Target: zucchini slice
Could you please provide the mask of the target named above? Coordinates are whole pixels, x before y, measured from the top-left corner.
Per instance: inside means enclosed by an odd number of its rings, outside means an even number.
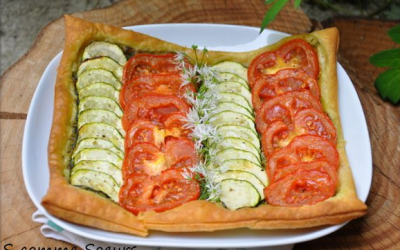
[[[220,102],[217,107],[210,112],[212,114],[217,114],[224,111],[233,111],[244,114],[245,115],[249,117],[254,121],[254,114],[252,113],[246,108],[236,103],[230,102]]]
[[[229,160],[242,159],[248,160],[249,161],[257,165],[261,168],[261,163],[256,155],[246,150],[242,150],[233,148],[229,148],[218,152],[215,157],[216,157],[217,161],[221,162]]]
[[[115,202],[119,202],[119,193],[120,187],[115,179],[110,175],[103,172],[85,169],[81,169],[74,172],[71,176],[70,181],[72,185],[87,188],[104,193],[109,197]]]
[[[218,78],[220,82],[231,81],[239,82],[240,83],[245,87],[248,89],[249,89],[249,86],[246,80],[236,74],[227,72],[219,72],[217,75]]]
[[[95,41],[97,42],[93,42],[86,47],[83,53],[82,57],[82,61],[91,58],[105,56],[109,57],[117,62],[121,65],[123,66],[126,62],[127,61],[125,56],[123,52],[119,46],[118,45],[107,42],[101,41]]]
[[[89,161],[84,160],[82,161],[81,161],[72,168],[71,174],[74,174],[76,171],[85,169],[88,170],[92,170],[102,172],[112,176],[120,187],[123,183],[122,174],[121,169],[117,167],[113,164],[109,162],[105,161],[96,160],[96,161],[91,160]]]
[[[72,158],[74,158],[76,154],[85,149],[97,148],[100,149],[106,149],[111,151],[116,154],[121,158],[124,158],[124,152],[119,149],[111,142],[107,140],[98,138],[86,138],[78,142],[75,148],[72,155]]]
[[[218,101],[218,103],[226,102],[230,102],[238,104],[244,107],[249,110],[250,113],[253,113],[253,109],[252,106],[244,96],[237,94],[234,93],[220,92],[217,97]]]
[[[215,126],[216,127],[224,125],[230,125],[241,126],[249,128],[254,131],[255,131],[255,126],[252,118],[246,115],[233,111],[224,111],[210,117],[209,121],[211,125]]]
[[[123,167],[122,166],[123,159],[121,158],[115,153],[107,149],[92,148],[82,149],[79,153],[77,153],[73,159],[75,165],[82,161],[92,161],[101,160],[109,162],[113,164],[119,168]]]
[[[241,64],[236,62],[228,61],[223,61],[211,67],[214,69],[220,72],[227,72],[235,74],[244,79],[247,81],[248,81],[247,74],[247,68]]]
[[[110,111],[102,109],[88,109],[78,114],[78,129],[82,127],[84,125],[88,123],[99,122],[108,124],[116,128],[123,136],[125,135],[125,131],[122,127],[121,119],[114,113]]]
[[[116,147],[122,151],[124,151],[124,138],[115,127],[105,123],[87,123],[80,128],[78,132],[78,143],[82,140],[88,138],[98,138],[107,140],[113,143]]]
[[[241,84],[238,82],[230,82],[226,81],[218,84],[217,88],[220,93],[231,93],[240,95],[244,97],[252,108],[252,95],[250,91]]]
[[[78,91],[82,88],[92,83],[101,82],[106,83],[111,85],[118,90],[120,90],[122,86],[121,82],[114,76],[112,72],[105,69],[90,69],[83,71],[79,76],[76,85]]]
[[[218,168],[220,172],[225,172],[231,170],[238,170],[247,172],[251,173],[257,177],[263,184],[264,186],[268,186],[268,181],[266,173],[259,165],[253,163],[253,162],[243,159],[238,159],[234,160],[228,160],[220,163]],[[212,165],[208,166],[211,167],[215,167]]]
[[[226,179],[221,182],[221,186],[220,199],[227,208],[231,210],[236,210],[240,208],[247,207],[253,207],[257,205],[260,200],[260,196],[257,190],[250,182],[243,180],[230,179]]]
[[[260,180],[255,176],[252,174],[248,172],[237,170],[233,170],[235,171],[229,171],[222,173],[218,174],[215,178],[214,181],[218,183],[226,179],[229,179],[242,180],[250,182],[257,190],[260,196],[261,200],[264,199],[264,186]]]
[[[119,103],[119,96],[120,92],[111,85],[106,83],[93,83],[86,86],[78,91],[79,99],[82,99],[88,96],[98,96],[107,97],[112,99],[118,103]]]
[[[210,149],[214,149],[211,151],[217,152],[231,148],[248,151],[255,155],[260,163],[261,161],[260,153],[260,149],[255,147],[253,144],[248,141],[242,139],[231,137],[225,138],[227,137],[222,137],[221,141],[217,143],[213,143],[210,147]]]
[[[217,129],[217,134],[218,134],[223,138],[236,138],[248,141],[252,144],[258,149],[262,148],[261,147],[260,140],[257,133],[253,130],[252,129],[241,126],[227,125],[222,125],[224,126],[219,126]]]
[[[119,105],[114,99],[106,97],[100,96],[86,96],[80,100],[78,108],[78,112],[80,113],[86,110],[93,109],[101,109],[108,110],[116,114],[118,117],[122,117],[123,113],[122,110]]]
[[[89,69],[103,69],[111,71],[117,78],[122,83],[123,68],[122,66],[112,59],[108,57],[104,56],[103,57],[99,57],[91,59],[89,59],[81,63],[78,69],[77,75],[78,77],[85,71]]]

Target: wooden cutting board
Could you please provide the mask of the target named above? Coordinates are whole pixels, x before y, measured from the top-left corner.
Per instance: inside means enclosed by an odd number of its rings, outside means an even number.
[[[399,136],[400,108],[381,101],[373,86],[373,78],[379,73],[368,64],[368,55],[381,49],[395,46],[384,35],[384,31],[393,24],[352,20],[338,20],[325,25],[338,26],[342,32],[342,46],[340,52],[340,61],[349,73],[356,87],[366,113],[374,152],[374,179],[371,193],[368,202],[370,207],[369,214],[363,218],[352,222],[334,234],[309,242],[296,245],[298,249],[309,248],[316,249],[334,247],[338,249],[359,248],[390,248],[398,245],[400,241],[400,208],[399,203],[400,149]],[[16,250],[26,246],[58,247],[71,246],[65,243],[45,238],[40,234],[40,225],[31,221],[31,215],[37,209],[31,201],[24,186],[21,168],[21,154],[23,131],[27,114],[31,100],[39,80],[49,62],[62,50],[64,37],[64,25],[62,19],[57,19],[44,28],[29,52],[1,76],[0,107],[0,122],[1,144],[0,155],[1,177],[1,246],[11,242]],[[259,27],[266,9],[263,0],[222,1],[208,0],[166,0],[162,1],[152,0],[126,0],[108,8],[73,14],[90,21],[101,22],[117,26],[159,23],[218,23],[244,25]],[[315,28],[312,23],[301,10],[295,10],[290,3],[278,16],[269,28],[294,34],[308,32]],[[375,32],[376,36],[371,36],[369,32]],[[363,23],[362,30],[358,25]]]

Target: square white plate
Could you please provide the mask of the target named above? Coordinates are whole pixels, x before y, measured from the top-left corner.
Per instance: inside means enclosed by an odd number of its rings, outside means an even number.
[[[23,170],[25,185],[32,200],[39,210],[64,229],[81,236],[106,242],[134,245],[197,248],[207,248],[254,247],[284,245],[306,241],[324,236],[341,228],[344,224],[334,226],[295,230],[252,230],[244,229],[220,231],[209,233],[175,233],[151,232],[148,238],[143,238],[125,234],[114,233],[78,225],[67,222],[54,217],[47,213],[40,203],[48,188],[49,176],[47,157],[47,146],[52,121],[54,90],[56,79],[56,72],[61,56],[61,51],[50,63],[46,69],[38,85],[30,107],[27,119],[23,141]],[[350,79],[342,67],[338,63],[339,95],[339,100],[344,136],[347,141],[346,149],[355,180],[358,195],[364,202],[368,195],[372,178],[372,163],[370,142],[364,114],[356,92]],[[249,43],[258,37],[259,28],[241,26],[206,24],[161,24],[159,25],[147,25],[127,27],[127,28],[184,46],[198,45],[200,47],[206,46],[208,48],[216,46],[223,50],[222,46],[227,46],[225,50],[241,44],[249,44],[242,48],[244,52],[255,49],[260,46]],[[265,30],[266,34],[263,45],[273,43],[288,35],[277,31]]]

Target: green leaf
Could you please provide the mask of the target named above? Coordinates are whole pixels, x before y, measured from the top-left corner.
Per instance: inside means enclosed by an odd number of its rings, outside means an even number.
[[[277,15],[284,6],[290,0],[277,0],[267,12],[264,17],[260,30],[260,33],[262,33],[265,28],[275,19]]]
[[[388,31],[388,35],[392,38],[393,42],[394,40],[395,42],[400,44],[400,25],[398,25],[392,28]]]
[[[400,47],[396,49],[384,50],[375,54],[370,57],[370,63],[378,67],[400,67]]]
[[[397,69],[390,69],[380,74],[375,81],[375,86],[383,99],[388,99],[394,104],[396,104],[400,99],[400,69],[395,68]]]
[[[265,0],[265,4],[270,4],[276,1],[277,0]]]
[[[295,0],[294,5],[295,8],[297,9],[300,5],[302,0]]]

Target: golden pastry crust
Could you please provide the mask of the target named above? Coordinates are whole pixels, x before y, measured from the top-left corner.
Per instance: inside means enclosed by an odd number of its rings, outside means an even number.
[[[350,167],[348,163],[344,147],[345,143],[341,130],[338,106],[336,66],[336,53],[338,45],[338,32],[334,28],[303,35],[289,37],[276,44],[253,51],[241,53],[211,52],[207,53],[207,62],[212,65],[217,62],[227,60],[235,61],[247,65],[260,53],[278,48],[282,43],[295,38],[302,38],[306,40],[317,49],[320,65],[319,83],[321,91],[321,100],[325,111],[330,117],[337,128],[338,136],[338,142],[337,146],[340,157],[340,166],[338,171],[339,183],[336,196],[314,205],[292,208],[267,205],[261,205],[255,208],[246,208],[235,211],[228,210],[217,204],[200,200],[190,202],[181,206],[161,213],[151,212],[144,212],[136,216],[111,201],[96,194],[70,185],[68,181],[68,169],[72,147],[76,139],[75,133],[77,110],[77,98],[72,75],[77,71],[83,48],[93,41],[104,40],[124,46],[132,47],[136,50],[157,53],[183,51],[191,55],[192,50],[141,34],[101,24],[95,24],[73,17],[65,16],[66,30],[66,44],[58,71],[55,99],[53,124],[49,144],[50,187],[47,194],[41,202],[50,214],[68,221],[110,231],[146,236],[149,230],[159,230],[173,232],[209,231],[247,227],[253,229],[271,229],[302,228],[341,223],[361,216],[366,213],[366,206],[357,197]]]

